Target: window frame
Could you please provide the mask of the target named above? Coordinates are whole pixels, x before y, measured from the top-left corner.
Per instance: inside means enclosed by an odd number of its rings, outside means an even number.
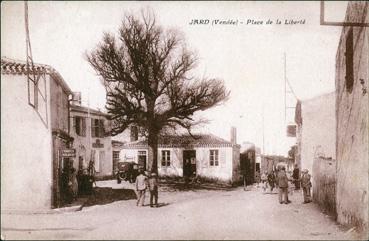
[[[74,127],[74,132],[79,136],[86,137],[86,117],[80,116],[74,116],[74,123],[73,129]],[[77,131],[77,127],[79,128],[79,132]]]
[[[218,167],[220,163],[219,162],[219,149],[210,149],[209,152],[209,166],[212,167]]]
[[[164,167],[170,167],[171,165],[171,151],[169,150],[162,150],[161,153],[161,166]]]

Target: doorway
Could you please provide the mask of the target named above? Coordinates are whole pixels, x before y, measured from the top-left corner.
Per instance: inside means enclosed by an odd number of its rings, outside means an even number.
[[[191,177],[192,176],[196,176],[196,151],[194,150],[184,150],[183,153],[183,176]]]
[[[145,172],[146,170],[146,166],[147,158],[146,151],[138,151],[138,164],[140,168],[142,168]]]

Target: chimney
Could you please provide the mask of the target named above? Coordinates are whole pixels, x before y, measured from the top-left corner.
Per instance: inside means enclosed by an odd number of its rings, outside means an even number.
[[[73,92],[72,97],[72,104],[74,105],[81,106],[81,92]]]
[[[236,131],[236,127],[233,127],[232,125],[231,130],[231,140],[230,140],[232,144],[237,144],[237,137],[236,133],[237,135]]]

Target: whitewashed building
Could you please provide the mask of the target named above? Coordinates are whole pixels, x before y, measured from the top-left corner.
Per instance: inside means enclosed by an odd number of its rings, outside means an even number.
[[[107,118],[108,114],[101,112],[101,111],[78,105],[78,103],[74,103],[71,107],[70,113],[71,117],[71,123],[70,124],[72,128],[71,134],[74,139],[73,148],[76,148],[76,158],[73,163],[73,166],[77,169],[87,169],[91,160],[94,164],[94,167],[96,172],[95,177],[103,177],[113,175],[113,160],[112,153],[113,155],[111,137],[108,133],[110,126],[110,122]]]
[[[204,135],[194,135],[195,139],[189,135],[181,135],[177,136],[171,135],[167,135],[159,137],[158,152],[158,168],[159,176],[175,176],[184,177],[184,164],[188,159],[191,163],[191,170],[196,176],[232,183],[236,182],[240,180],[239,160],[240,156],[240,146],[235,143],[235,135],[233,139],[233,143],[218,137],[210,134]],[[138,140],[138,141],[127,143],[123,145],[123,149],[120,154],[120,158],[124,161],[133,161],[143,166],[147,169],[152,165],[147,164],[148,146],[146,140]]]
[[[60,74],[49,65],[35,64],[34,68],[35,76],[31,73],[28,79],[26,62],[1,57],[1,210],[37,211],[61,206],[62,196],[60,178],[63,165],[69,161],[69,157],[63,157],[62,151],[70,147],[73,139],[69,134],[69,103],[68,99],[72,92]]]

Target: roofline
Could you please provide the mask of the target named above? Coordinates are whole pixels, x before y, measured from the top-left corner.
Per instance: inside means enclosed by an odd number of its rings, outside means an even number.
[[[71,104],[70,106],[71,108],[71,112],[77,112],[84,113],[88,113],[90,109],[90,114],[92,114],[101,115],[107,117],[111,115],[108,114],[95,109],[90,108],[83,106],[75,105]],[[77,108],[83,108],[81,109],[75,109]]]
[[[44,74],[47,74],[53,78],[59,84],[60,84],[63,89],[64,90],[68,93],[66,94],[72,94],[72,91],[66,82],[61,75],[56,69],[51,66],[46,64],[35,63],[33,64],[37,66],[43,68],[47,71],[43,71]],[[22,64],[27,64],[27,62],[23,60],[21,60],[10,58],[3,56],[1,58],[2,61],[12,62]],[[21,74],[26,75],[25,71],[21,71],[16,73],[15,72],[11,72],[7,74]],[[2,73],[3,75],[3,70]]]
[[[229,144],[158,144],[158,148],[212,148],[235,147],[240,147],[239,145]],[[123,149],[145,149],[150,147],[146,144],[124,144],[123,147]]]

